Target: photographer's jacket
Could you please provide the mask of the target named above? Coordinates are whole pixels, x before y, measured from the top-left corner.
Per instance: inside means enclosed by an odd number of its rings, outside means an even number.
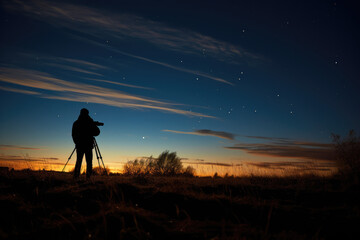
[[[72,137],[74,142],[76,146],[76,148],[80,148],[84,149],[88,148],[92,149],[93,147],[93,136],[97,136],[101,133],[99,129],[96,125],[93,120],[89,115],[85,114],[80,114],[79,118],[74,122],[72,129]]]

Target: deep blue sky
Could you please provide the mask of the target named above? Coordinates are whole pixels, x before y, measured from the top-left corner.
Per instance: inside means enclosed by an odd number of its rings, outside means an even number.
[[[10,1],[2,1],[0,13],[1,44],[0,61],[0,127],[1,161],[10,160],[15,162],[24,157],[38,159],[56,158],[59,164],[65,162],[72,149],[71,127],[81,108],[86,107],[94,119],[105,123],[97,140],[109,166],[142,156],[157,155],[164,150],[177,151],[180,156],[192,160],[201,159],[208,162],[239,163],[246,161],[309,160],[324,160],[328,156],[323,154],[328,145],[321,146],[317,143],[331,143],[331,133],[345,134],[350,129],[359,130],[360,115],[359,78],[359,35],[356,3],[338,1],[153,1]]]

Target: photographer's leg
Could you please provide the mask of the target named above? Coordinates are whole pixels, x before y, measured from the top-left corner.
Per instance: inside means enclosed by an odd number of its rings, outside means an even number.
[[[89,178],[92,174],[92,165],[93,155],[92,150],[91,148],[86,150],[85,154],[87,165],[86,177]]]
[[[82,161],[84,153],[83,149],[79,148],[76,149],[77,157],[74,173],[74,178],[78,178],[80,174],[81,166]]]

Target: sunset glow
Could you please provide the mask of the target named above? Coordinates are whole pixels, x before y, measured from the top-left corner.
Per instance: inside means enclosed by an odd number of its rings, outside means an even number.
[[[256,6],[250,3],[229,4],[218,2],[203,6],[203,2],[191,3],[172,2],[159,4],[113,1],[108,3],[94,2],[87,4],[83,1],[46,1],[40,0],[22,1],[8,0],[1,3],[0,102],[0,166],[18,169],[50,170],[61,171],[74,147],[71,135],[72,124],[78,118],[80,109],[87,108],[93,120],[104,122],[97,140],[106,166],[114,172],[122,172],[123,165],[130,160],[158,155],[165,150],[177,152],[184,166],[194,166],[197,176],[230,175],[238,176],[257,175],[297,175],[306,174],[330,175],[337,171],[333,149],[331,133],[344,134],[351,129],[358,130],[360,119],[358,85],[358,43],[353,36],[356,25],[349,18],[354,12],[340,4],[317,2],[311,7],[304,3],[286,3],[282,6],[273,6],[266,3]],[[76,156],[72,157],[66,169],[68,171],[74,167]],[[92,166],[98,166],[95,153]]]

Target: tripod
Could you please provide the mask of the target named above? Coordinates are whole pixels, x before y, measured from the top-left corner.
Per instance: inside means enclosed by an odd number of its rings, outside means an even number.
[[[99,167],[100,170],[101,168],[100,159],[102,164],[105,174],[106,173],[107,176],[108,174],[106,168],[104,164],[104,162],[102,158],[102,156],[99,149],[97,142],[95,138],[93,138],[94,147],[98,163]],[[62,170],[63,173],[66,166],[70,160],[72,156],[76,149],[76,145],[74,149],[75,150],[73,150],[68,159]]]

